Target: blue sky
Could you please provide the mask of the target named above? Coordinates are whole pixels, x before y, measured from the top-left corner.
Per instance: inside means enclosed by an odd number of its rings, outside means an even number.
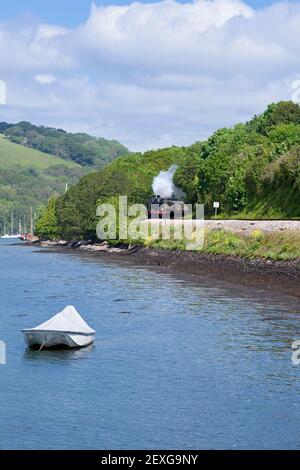
[[[26,120],[38,125],[46,125],[118,140],[133,150],[143,150],[173,145],[187,145],[206,138],[216,129],[244,122],[264,110],[269,103],[281,100],[300,99],[300,3],[288,1],[276,2],[249,0],[195,0],[189,4],[178,1],[128,4],[123,0],[96,1],[92,9],[90,0],[1,0],[0,20],[0,81],[5,82],[7,90],[6,105],[0,105],[0,121],[15,122]]]
[[[74,26],[86,20],[88,17],[92,0],[8,0],[1,0],[1,6],[0,15],[1,19],[10,19],[20,15],[29,13],[49,22],[52,22],[69,26]],[[99,6],[112,4],[117,5],[125,5],[132,2],[129,0],[95,0],[94,3]],[[246,0],[247,4],[254,8],[260,8],[275,2],[271,0]],[[187,3],[187,0],[180,0],[180,3]],[[149,1],[139,0],[143,3],[150,3]]]

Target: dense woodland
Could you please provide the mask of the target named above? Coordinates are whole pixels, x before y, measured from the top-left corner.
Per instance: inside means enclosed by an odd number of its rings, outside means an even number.
[[[129,201],[145,203],[152,192],[151,186],[153,178],[160,171],[175,163],[178,167],[174,178],[176,184],[186,192],[186,201],[192,203],[205,203],[206,215],[210,216],[213,211],[212,205],[215,200],[220,201],[221,217],[270,218],[300,218],[300,106],[291,102],[280,102],[276,104],[271,104],[263,114],[256,116],[249,122],[218,130],[204,142],[198,142],[186,148],[171,147],[167,149],[151,151],[141,154],[131,154],[116,160],[101,171],[87,175],[65,195],[50,201],[49,209],[44,211],[39,221],[38,228],[40,235],[47,238],[54,235],[70,239],[95,238],[96,219],[95,214],[97,202],[111,201],[116,203],[118,195],[128,195]]]
[[[195,202],[200,201],[206,204],[207,212],[211,212],[213,200],[220,201],[223,215],[243,217],[264,218],[281,218],[300,217],[300,106],[291,102],[281,102],[277,104],[271,104],[263,114],[256,116],[249,122],[245,124],[239,124],[229,129],[221,129],[214,133],[207,141],[193,145],[187,151],[186,157],[175,176],[176,183],[186,191],[190,201]]]
[[[42,214],[38,223],[38,233],[45,238],[49,238],[55,233],[57,237],[62,237],[68,239],[80,239],[84,238],[95,239],[96,215],[96,206],[98,202],[109,202],[118,205],[118,195],[127,195],[129,203],[146,203],[152,192],[151,186],[153,179],[162,169],[166,170],[173,164],[183,162],[186,150],[176,147],[167,149],[151,151],[142,154],[136,153],[117,159],[101,171],[89,174],[83,178],[62,197],[51,199],[47,208]]]
[[[22,230],[24,230],[23,225],[29,231],[31,208],[34,214],[39,214],[41,210],[45,207],[49,198],[54,194],[63,194],[66,186],[66,182],[71,185],[77,183],[80,178],[84,173],[80,167],[76,168],[69,168],[62,165],[57,165],[46,169],[38,170],[33,168],[13,167],[0,170],[0,230],[2,235],[6,226],[6,233],[10,232],[11,218],[11,214],[14,213],[14,231],[16,231],[20,220],[22,224]]]

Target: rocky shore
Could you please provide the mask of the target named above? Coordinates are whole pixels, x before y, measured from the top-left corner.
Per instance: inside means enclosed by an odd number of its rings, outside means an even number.
[[[191,251],[156,249],[139,246],[134,246],[123,244],[116,246],[110,246],[107,242],[99,243],[93,243],[89,241],[71,242],[62,241],[54,242],[47,241],[37,244],[43,248],[53,249],[63,251],[73,250],[78,253],[84,253],[96,256],[100,256],[108,260],[121,260],[144,266],[151,266],[169,272],[198,276],[198,278],[208,278],[236,285],[253,287],[262,291],[269,291],[300,298],[300,260],[276,261],[265,259],[248,259],[235,256],[215,255]]]

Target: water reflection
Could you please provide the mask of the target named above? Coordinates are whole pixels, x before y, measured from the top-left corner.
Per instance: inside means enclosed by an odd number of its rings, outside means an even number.
[[[27,361],[39,361],[44,362],[65,361],[86,359],[88,355],[92,352],[95,346],[94,344],[90,344],[84,348],[76,348],[72,349],[68,348],[44,349],[39,352],[39,349],[27,348],[24,353],[23,359]]]

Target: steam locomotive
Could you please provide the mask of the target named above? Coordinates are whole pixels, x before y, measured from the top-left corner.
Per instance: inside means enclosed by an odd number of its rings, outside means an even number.
[[[160,218],[158,219],[168,218],[172,219],[181,218],[185,215],[186,206],[184,202],[175,198],[163,198],[159,195],[154,195],[149,198],[148,203],[148,218],[155,219]]]

